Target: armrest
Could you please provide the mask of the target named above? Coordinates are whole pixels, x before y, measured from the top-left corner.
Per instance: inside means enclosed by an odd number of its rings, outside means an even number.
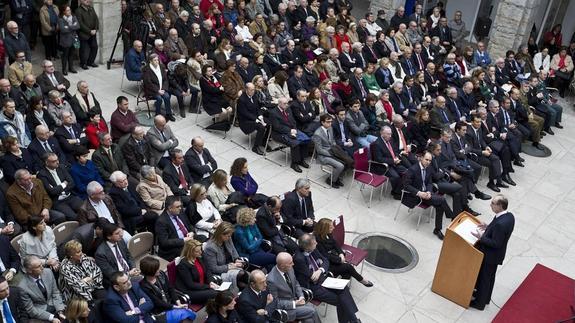
[[[387,163],[379,162],[371,160],[369,160],[368,163],[368,171],[371,172],[371,165],[374,164],[380,165],[385,167],[386,169],[383,175],[385,175],[387,172],[389,168],[389,165]]]
[[[546,87],[547,90],[551,92],[558,92],[559,90],[557,88],[553,87]]]

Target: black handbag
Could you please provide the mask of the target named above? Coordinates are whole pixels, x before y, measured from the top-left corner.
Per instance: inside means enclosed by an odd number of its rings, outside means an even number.
[[[564,72],[559,70],[555,70],[555,75],[560,78],[564,80],[570,80],[572,75],[572,73],[568,72]]]

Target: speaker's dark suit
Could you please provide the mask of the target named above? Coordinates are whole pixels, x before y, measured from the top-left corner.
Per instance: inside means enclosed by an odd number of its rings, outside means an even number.
[[[485,232],[479,240],[477,245],[479,250],[483,252],[484,256],[476,284],[475,301],[476,307],[482,308],[490,302],[492,292],[494,285],[497,266],[503,263],[505,256],[508,241],[513,231],[515,221],[514,216],[511,212],[507,212],[495,218],[486,228]]]

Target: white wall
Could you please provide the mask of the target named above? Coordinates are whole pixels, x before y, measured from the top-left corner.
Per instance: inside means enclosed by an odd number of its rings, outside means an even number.
[[[568,46],[571,39],[571,37],[575,31],[575,1],[570,1],[568,6],[562,23],[563,45]]]

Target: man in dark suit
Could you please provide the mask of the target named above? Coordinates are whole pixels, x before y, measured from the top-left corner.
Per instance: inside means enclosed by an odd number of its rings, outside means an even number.
[[[140,171],[142,166],[149,164],[150,156],[150,147],[145,137],[145,132],[144,128],[140,126],[135,126],[127,140],[121,148],[121,152],[128,167],[130,176],[135,179],[140,179]]]
[[[389,92],[389,101],[391,104],[395,113],[407,119],[409,112],[409,98],[403,90],[403,84],[401,81],[397,81],[392,84],[391,90]]]
[[[400,59],[400,63],[402,68],[405,72],[406,76],[408,76],[413,77],[416,73],[418,70],[417,65],[413,62],[412,57],[412,52],[411,48],[407,47],[406,47]]]
[[[3,234],[0,237],[0,260],[1,264],[0,268],[4,270],[0,270],[1,277],[10,282],[18,272],[20,269],[20,264],[21,260],[16,250],[12,247],[10,238]]]
[[[244,84],[252,81],[255,76],[259,74],[260,74],[249,61],[247,57],[242,57],[238,63],[237,70],[238,73],[241,77],[244,83]]]
[[[110,175],[114,172],[119,170],[127,174],[128,174],[129,170],[118,145],[112,142],[112,136],[108,133],[100,133],[98,136],[100,144],[98,148],[93,152],[91,160],[95,165],[101,177],[103,178],[107,188],[111,187]],[[134,179],[135,184],[138,183]]]
[[[347,152],[350,157],[353,157],[353,153],[355,149],[356,144],[355,142],[349,126],[349,122],[346,118],[346,109],[340,106],[336,110],[336,117],[333,121],[332,127],[335,141],[341,148]]]
[[[0,81],[0,102],[4,102],[7,99],[12,99],[14,102],[16,110],[24,115],[27,110],[27,103],[26,99],[24,95],[20,89],[16,87],[12,87],[9,80],[2,78]]]
[[[295,275],[293,268],[294,264],[292,256],[285,252],[280,252],[276,258],[276,266],[274,266],[267,276],[267,280],[269,292],[277,301],[277,308],[286,310],[288,314],[288,320],[298,320],[304,323],[317,323],[321,322],[317,313],[313,305],[306,302],[303,291]]]
[[[428,62],[427,67],[424,73],[424,79],[426,84],[428,88],[428,92],[431,97],[434,98],[439,94],[440,86],[440,81],[438,77],[435,72],[435,64],[432,62]]]
[[[408,165],[403,163],[401,159],[399,150],[397,149],[398,145],[393,144],[392,137],[392,129],[388,126],[384,126],[380,131],[380,135],[371,147],[371,151],[372,159],[375,163],[372,164],[372,171],[377,174],[384,175],[389,178],[392,186],[392,196],[398,201],[401,197],[401,191],[402,187],[401,182],[401,178],[407,170]]]
[[[313,60],[307,60],[307,61],[303,69],[303,80],[304,78],[306,85],[307,83],[307,89],[310,90],[315,87],[319,87],[320,83],[319,75],[317,73],[314,69],[315,61]]]
[[[339,59],[341,66],[345,73],[351,73],[352,69],[356,68],[358,63],[357,63],[350,50],[350,44],[344,41],[341,45],[341,52],[338,59]]]
[[[489,127],[496,127],[499,133],[499,138],[505,142],[509,148],[513,160],[513,164],[520,167],[524,167],[523,162],[525,161],[519,154],[521,151],[521,144],[523,140],[523,136],[521,132],[517,127],[514,116],[511,112],[511,100],[507,97],[502,100],[500,108],[498,103],[489,103],[489,107],[490,111],[487,115],[487,123]]]
[[[54,136],[58,141],[63,151],[66,155],[66,160],[71,161],[75,160],[75,154],[83,149],[87,149],[88,144],[88,140],[80,125],[78,123],[74,123],[73,116],[68,112],[66,111],[62,113],[62,126],[58,127],[55,132]]]
[[[302,171],[300,167],[309,168],[309,166],[305,161],[305,159],[308,155],[308,146],[310,139],[308,135],[297,129],[297,125],[292,111],[288,107],[288,102],[287,98],[280,98],[278,101],[278,107],[270,111],[270,118],[272,125],[272,137],[279,142],[290,147],[291,163],[291,168],[300,174]]]
[[[301,251],[294,256],[294,271],[297,279],[301,286],[305,288],[309,288],[313,293],[313,299],[336,306],[338,319],[339,322],[360,322],[355,314],[358,310],[354,300],[347,286],[340,290],[324,288],[322,284],[328,276],[329,266],[329,261],[316,249],[317,243],[315,237],[311,234],[305,234],[300,237],[298,242]]]
[[[103,234],[105,241],[100,244],[95,253],[95,259],[96,263],[102,272],[103,278],[103,284],[106,289],[111,286],[113,274],[119,271],[127,274],[131,277],[137,276],[140,274],[140,270],[135,267],[131,255],[123,238],[123,229],[112,223],[104,225]]]
[[[375,42],[375,37],[371,35],[370,34],[367,38],[366,43],[362,50],[362,52],[363,56],[367,63],[376,64],[377,64],[380,57],[377,54],[373,46]]]
[[[155,223],[158,217],[154,211],[147,211],[145,204],[136,190],[136,186],[128,181],[127,175],[120,171],[116,171],[111,174],[110,179],[112,186],[109,191],[109,195],[112,200],[126,227],[126,230],[131,234],[135,234],[137,229],[144,227],[150,232],[154,233]]]
[[[20,296],[22,292],[20,288],[16,286],[10,286],[4,277],[0,275],[0,303],[4,304],[5,300],[7,305],[3,305],[2,312],[0,315],[0,321],[7,322],[15,322],[13,323],[27,322],[27,316],[25,311],[20,300]]]
[[[270,318],[272,314],[277,307],[277,301],[267,289],[266,274],[260,270],[254,270],[250,273],[249,280],[249,287],[243,290],[237,300],[237,310],[240,317],[244,319],[245,322],[262,323],[270,322]]]
[[[59,144],[56,138],[55,138],[49,134],[49,129],[43,125],[38,125],[35,130],[36,138],[32,140],[27,148],[32,156],[34,164],[36,169],[42,168],[44,164],[42,158],[46,153],[51,152],[55,153],[57,155],[60,162],[66,168],[70,167],[69,161],[66,160],[66,157]]]
[[[70,86],[70,82],[65,78],[61,72],[55,70],[53,62],[46,59],[43,63],[43,73],[36,78],[36,82],[39,84],[44,96],[47,97],[48,93],[53,90],[57,90],[64,96],[70,98],[71,96],[68,90]]]
[[[295,42],[291,39],[287,41],[286,48],[282,51],[281,56],[281,61],[288,65],[290,70],[294,68],[299,65],[301,66],[304,62],[304,57],[299,50],[295,48]]]
[[[422,49],[422,45],[418,43],[414,45],[413,55],[412,53],[411,59],[415,66],[418,71],[423,71],[426,69],[428,61],[426,57],[423,54]]]
[[[283,215],[284,215],[286,224],[294,228],[293,236],[299,238],[303,233],[308,232],[308,233],[313,232],[314,220],[315,219],[314,212],[313,202],[311,197],[310,182],[308,179],[301,178],[296,181],[294,190],[286,194],[281,209]]]
[[[170,188],[174,195],[180,197],[182,203],[186,206],[189,204],[190,200],[189,192],[191,187],[193,184],[193,180],[191,176],[187,165],[185,164],[183,151],[177,148],[170,151],[170,161],[164,168],[162,174],[162,179]]]
[[[43,155],[44,166],[38,171],[37,178],[41,180],[46,191],[52,200],[54,209],[63,213],[66,215],[66,220],[71,221],[77,220],[78,214],[83,202],[79,197],[72,195],[75,185],[73,178],[67,170],[59,164],[59,158],[55,153],[50,152]]]
[[[264,153],[262,149],[266,143],[266,131],[269,127],[264,120],[261,107],[259,101],[254,97],[255,93],[255,87],[253,83],[248,82],[245,87],[245,92],[238,98],[237,109],[239,126],[243,133],[250,135],[254,132],[256,132],[255,140],[253,144],[252,151],[259,155],[263,155]]]
[[[450,87],[445,91],[447,91],[446,106],[454,120],[455,121],[464,121],[469,119],[469,112],[466,107],[461,101],[458,91],[456,87]]]
[[[292,104],[290,105],[290,109],[296,121],[297,129],[304,133],[308,136],[311,137],[315,131],[320,126],[319,122],[315,121],[316,117],[316,114],[311,104],[308,99],[309,93],[305,90],[299,89],[296,96],[296,100],[292,101]]]
[[[392,120],[393,125],[391,126],[392,134],[391,141],[394,146],[394,151],[399,151],[399,158],[402,159],[402,164],[408,168],[413,164],[417,163],[417,158],[412,151],[413,148],[408,137],[404,119],[400,116],[396,114],[397,115],[393,115]]]
[[[291,98],[296,98],[299,91],[302,90],[307,91],[311,89],[307,83],[306,79],[303,77],[304,71],[302,67],[298,65],[299,66],[295,66],[293,74],[287,81],[288,90]]]
[[[453,45],[453,40],[451,30],[448,25],[447,18],[443,17],[439,19],[439,23],[436,27],[431,30],[430,36],[432,37],[436,36],[439,37],[441,46],[445,47],[448,53],[452,51]]]
[[[452,211],[444,197],[433,192],[432,179],[433,169],[428,168],[432,160],[432,153],[426,152],[420,158],[419,162],[408,169],[406,173],[404,187],[406,193],[403,197],[402,203],[408,207],[412,208],[421,203],[424,205],[432,206],[436,209],[435,220],[435,226],[433,233],[442,241],[444,237],[442,231],[442,226],[443,214],[445,213],[447,218],[453,218],[454,216]]]
[[[271,246],[273,254],[278,254],[281,252],[289,252],[290,254],[294,254],[298,248],[294,241],[281,230],[278,226],[282,225],[285,222],[281,213],[282,205],[281,199],[277,196],[270,196],[266,201],[265,205],[259,208],[256,214],[256,223],[261,233],[263,238],[271,242]]]
[[[436,99],[434,106],[430,113],[431,126],[437,129],[441,129],[445,127],[449,127],[453,123],[457,121],[449,110],[446,105],[446,98],[440,95]]]
[[[363,103],[364,103],[369,93],[369,91],[366,82],[363,78],[363,72],[362,68],[357,67],[353,72],[354,76],[350,77],[349,83],[350,83],[352,90],[353,96],[358,99]]]
[[[107,292],[105,301],[103,307],[107,317],[118,322],[138,322],[151,323],[155,322],[151,315],[154,308],[154,304],[146,294],[140,288],[138,283],[133,285],[129,275],[122,271],[115,271],[110,278],[111,285]]]
[[[186,241],[193,239],[194,235],[193,227],[190,224],[186,216],[182,216],[182,203],[178,197],[174,196],[169,196],[166,200],[166,209],[160,216],[156,222],[156,228],[155,230],[159,244],[158,255],[164,259],[170,261],[179,256],[182,249]]]
[[[103,234],[103,229],[104,225],[111,223],[105,218],[99,218],[96,222],[92,223],[88,223],[80,226],[76,228],[72,234],[58,245],[58,256],[62,259],[64,256],[64,247],[67,242],[72,240],[76,240],[82,244],[82,252],[90,257],[94,257],[96,251],[100,244],[104,241]]]
[[[65,306],[55,278],[50,268],[44,268],[41,259],[34,255],[29,255],[23,258],[23,264],[26,274],[19,283],[18,286],[21,290],[20,301],[30,320],[34,320],[56,322],[65,318],[64,314]]]
[[[200,183],[207,187],[212,183],[211,175],[218,167],[216,160],[212,156],[208,149],[204,147],[204,140],[198,136],[191,139],[191,146],[185,154],[184,159],[194,183]]]
[[[473,235],[479,239],[477,245],[479,250],[484,253],[483,260],[475,287],[475,298],[470,305],[475,308],[481,310],[490,302],[495,280],[497,266],[502,264],[506,253],[507,244],[514,228],[515,219],[513,214],[507,211],[508,201],[505,196],[498,194],[491,200],[491,210],[495,213],[495,217],[488,225],[481,223],[477,232],[472,232]]]

